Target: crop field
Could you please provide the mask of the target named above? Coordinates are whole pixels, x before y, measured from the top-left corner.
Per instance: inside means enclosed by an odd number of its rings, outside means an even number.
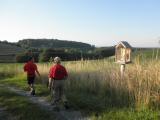
[[[21,53],[25,52],[23,51],[25,50],[21,48],[14,45],[7,44],[1,43],[0,44],[0,63],[8,63],[13,62],[11,63],[15,62],[15,58],[16,54]]]
[[[145,55],[141,53],[136,55],[132,59],[132,63],[126,65],[124,76],[121,76],[120,71],[120,65],[114,62],[113,58],[104,59],[100,60],[85,60],[78,61],[62,62],[68,71],[69,76],[67,80],[66,79],[65,93],[70,104],[72,108],[80,111],[89,118],[95,120],[132,120],[158,120],[160,117],[159,113],[160,103],[160,58],[156,54],[151,57],[146,59]],[[23,71],[23,64],[1,64],[0,71],[0,84],[8,86],[15,86],[20,89],[27,90],[26,77],[25,73]],[[48,78],[47,78],[49,70],[53,63],[38,63],[38,68],[42,78],[37,77],[36,82],[36,88],[38,96],[43,96],[49,99],[49,92],[46,86]],[[0,106],[7,106],[1,102]],[[3,101],[1,95],[0,100]]]
[[[23,48],[17,47],[18,46],[8,44],[0,43],[0,55],[3,54],[1,55],[10,54],[14,54],[19,52],[23,52],[25,50]]]

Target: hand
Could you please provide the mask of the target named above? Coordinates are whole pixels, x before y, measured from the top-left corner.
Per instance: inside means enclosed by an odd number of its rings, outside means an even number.
[[[41,76],[38,76],[38,78],[41,82],[42,79]]]
[[[65,80],[69,77],[65,76],[64,79]]]

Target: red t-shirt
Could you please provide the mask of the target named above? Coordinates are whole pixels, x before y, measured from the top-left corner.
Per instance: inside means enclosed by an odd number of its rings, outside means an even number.
[[[65,68],[66,67],[61,66],[63,65],[57,64],[53,66],[50,68],[49,75],[49,77],[57,80],[61,80],[68,76],[68,74]]]
[[[30,77],[34,77],[35,76],[35,72],[37,69],[36,63],[35,65],[34,63],[30,61],[24,65],[24,71],[28,73],[26,74]]]

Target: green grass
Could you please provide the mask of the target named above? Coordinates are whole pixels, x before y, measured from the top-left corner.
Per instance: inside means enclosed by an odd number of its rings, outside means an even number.
[[[149,60],[147,59],[152,59],[152,60],[160,58],[160,49],[150,49],[152,48],[148,49],[135,50],[135,52],[133,52],[133,55],[134,57],[138,55],[139,57],[140,55],[141,59],[145,60],[145,59]]]
[[[79,101],[79,105],[78,107],[81,107],[82,110],[90,109],[93,112],[85,111],[85,115],[88,115],[91,120],[159,120],[159,111],[154,110],[144,109],[136,111],[135,109],[127,108],[108,108],[103,111],[99,108],[98,110],[95,106],[97,103],[97,105],[101,103],[101,101],[89,101],[95,99],[96,99],[96,95],[95,98],[89,98],[91,99],[87,102],[86,103],[87,100],[83,97],[85,96],[80,96],[85,100],[83,101]],[[53,113],[51,113],[40,108],[36,105],[30,102],[29,101],[26,97],[20,96],[13,92],[7,90],[3,88],[0,88],[0,106],[7,108],[7,111],[18,120],[43,120],[47,118],[47,120],[53,120],[55,117],[52,116]],[[78,97],[74,99],[77,100],[79,100]],[[90,107],[93,106],[92,108]],[[81,108],[76,108],[79,109]],[[96,109],[95,111],[93,110]]]
[[[72,62],[66,62],[64,63],[69,73],[68,81],[66,81],[66,94],[69,101],[73,109],[79,110],[86,115],[87,115],[93,119],[97,119],[98,114],[100,120],[104,120],[108,119],[115,120],[158,120],[158,105],[160,104],[159,99],[159,89],[160,79],[159,75],[160,62],[151,58],[145,60],[143,56],[139,55],[134,59],[132,64],[126,65],[125,77],[121,80],[119,69],[119,65],[115,64],[113,61],[105,59],[105,60],[82,61]],[[22,64],[16,66],[9,64],[8,69],[10,65],[15,69],[10,71],[6,73],[14,73],[14,75],[9,78],[1,79],[0,84],[10,85],[15,86],[19,88],[24,90],[28,90],[26,79],[26,75],[23,73]],[[49,98],[49,92],[46,86],[42,81],[37,79],[36,84],[37,96],[44,96]],[[44,79],[46,79],[50,65],[51,64],[38,64],[39,71]],[[18,69],[20,71],[16,74],[13,72]],[[6,68],[4,64],[3,69]]]
[[[30,102],[26,97],[18,95],[16,93],[9,91],[4,88],[0,88],[0,106],[1,106],[5,107],[10,114],[12,114],[13,117],[17,119],[15,120],[43,120],[48,119],[46,120],[51,120],[56,119],[53,117],[53,113],[52,113],[48,111],[46,111],[38,106]]]
[[[158,111],[146,110],[136,111],[133,109],[112,109],[110,110],[105,112],[100,115],[96,113],[97,114],[95,114],[90,118],[93,120],[159,120],[160,118],[159,112]]]
[[[8,86],[14,86],[18,88],[23,90],[28,91],[29,89],[27,82],[26,78],[27,79],[25,74],[20,74],[22,75],[17,75],[13,77],[9,78],[2,79],[1,78],[0,83],[5,85]],[[35,81],[36,95],[39,96],[43,96],[41,95],[45,96],[48,96],[49,94],[49,90],[48,90],[46,85],[39,83],[41,82],[37,79],[35,80],[36,82]]]

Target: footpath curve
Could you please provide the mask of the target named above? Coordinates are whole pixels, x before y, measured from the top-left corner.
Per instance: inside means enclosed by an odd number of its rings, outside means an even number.
[[[32,96],[30,94],[23,90],[19,89],[15,87],[10,86],[0,85],[1,86],[2,86],[9,90],[14,92],[19,95],[27,97],[30,101],[31,102],[38,105],[40,107],[44,109],[45,110],[53,112],[54,115],[56,115],[57,120],[88,120],[90,119],[83,116],[82,115],[80,111],[70,110],[63,110],[63,109],[57,112],[55,111],[53,111],[53,107],[50,104],[44,97]]]

